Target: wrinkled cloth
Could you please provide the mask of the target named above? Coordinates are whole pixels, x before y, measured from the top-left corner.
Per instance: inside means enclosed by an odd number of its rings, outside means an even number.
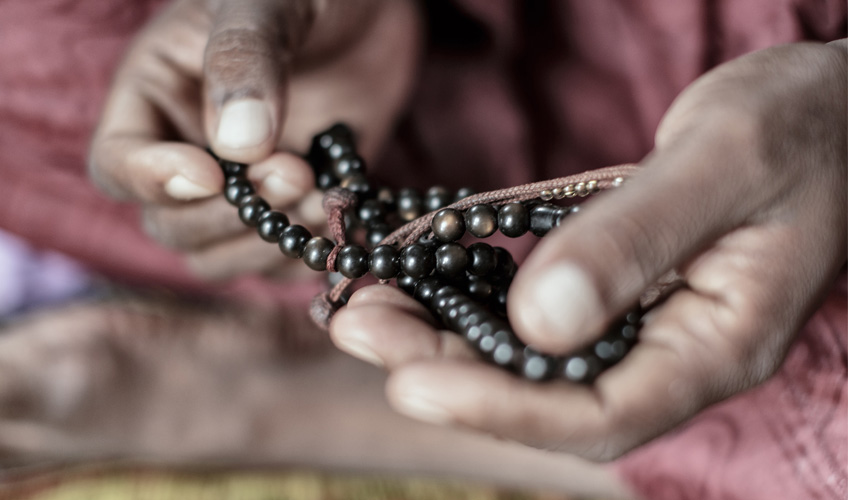
[[[468,185],[482,191],[640,159],[650,150],[656,125],[676,95],[689,83],[715,65],[754,50],[800,40],[828,41],[846,36],[846,4],[840,0],[708,0],[581,1],[460,0],[424,3],[430,29],[423,69],[411,103],[381,159],[370,169],[377,181],[391,186]],[[234,293],[265,300],[306,301],[318,285],[278,286],[253,276],[213,287],[190,276],[179,256],[156,245],[141,232],[137,208],[106,199],[86,181],[85,150],[113,71],[131,36],[163,2],[16,1],[3,2],[0,30],[0,227],[39,247],[56,249],[75,257],[102,274],[134,284],[164,286],[188,292]],[[805,328],[779,375],[761,387],[707,411],[684,428],[625,457],[616,467],[647,498],[787,498],[844,498],[846,491],[846,321],[844,273],[833,295]]]

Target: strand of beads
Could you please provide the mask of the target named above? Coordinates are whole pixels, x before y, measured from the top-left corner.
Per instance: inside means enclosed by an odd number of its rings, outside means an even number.
[[[225,198],[238,208],[239,217],[247,226],[256,227],[260,238],[278,245],[282,253],[292,258],[302,258],[310,269],[336,271],[350,281],[370,273],[382,281],[396,279],[398,286],[424,304],[448,328],[463,336],[485,359],[534,381],[560,377],[575,382],[589,383],[605,368],[619,361],[636,341],[642,313],[636,309],[617,321],[600,340],[580,351],[564,357],[549,356],[524,345],[509,326],[506,314],[506,299],[509,287],[517,267],[507,250],[478,241],[466,247],[458,241],[467,234],[477,238],[486,238],[498,231],[512,239],[530,233],[542,237],[580,209],[555,205],[549,200],[589,195],[600,190],[597,179],[523,194],[523,198],[508,190],[509,196],[494,197],[491,202],[463,203],[469,200],[488,200],[487,194],[472,196],[471,190],[463,189],[453,195],[444,188],[434,186],[423,197],[411,188],[394,193],[388,188],[374,189],[365,178],[365,163],[356,153],[352,132],[345,125],[338,124],[314,137],[307,160],[315,171],[317,186],[329,193],[324,197],[336,197],[344,211],[336,243],[323,236],[313,236],[306,227],[290,224],[286,215],[272,209],[259,197],[246,177],[246,165],[218,159],[226,178]],[[352,231],[359,228],[365,229],[367,244],[346,243],[354,238]]]

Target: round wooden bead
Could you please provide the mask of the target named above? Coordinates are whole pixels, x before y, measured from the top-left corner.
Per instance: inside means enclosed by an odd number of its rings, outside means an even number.
[[[308,229],[300,225],[290,225],[281,232],[278,244],[282,253],[287,256],[293,258],[301,258],[306,244],[312,237]]]
[[[450,242],[458,240],[464,235],[465,229],[465,225],[463,215],[457,210],[450,208],[446,208],[437,212],[432,220],[431,227],[435,237],[444,242]]]
[[[399,274],[397,277],[397,284],[399,288],[403,290],[409,294],[413,294],[414,290],[416,284],[419,280],[405,274]]]
[[[358,195],[364,196],[372,189],[366,178],[360,174],[356,174],[341,180],[339,185],[344,188],[345,188]]]
[[[336,262],[336,268],[342,275],[348,278],[354,279],[362,277],[368,270],[368,252],[361,245],[348,245],[340,250]]]
[[[316,184],[321,191],[326,191],[333,187],[337,186],[339,183],[338,179],[330,172],[321,172],[316,179]]]
[[[358,217],[363,224],[370,225],[383,221],[386,215],[385,211],[381,202],[376,199],[369,199],[362,202],[362,203],[357,212]]]
[[[258,225],[258,221],[261,215],[270,210],[270,205],[261,198],[255,195],[249,195],[242,198],[239,204],[239,216],[243,223],[251,227],[255,227]]]
[[[238,206],[244,197],[255,194],[255,191],[252,185],[248,180],[241,178],[234,177],[229,179],[225,187],[224,194],[225,198],[231,205]]]
[[[369,258],[369,265],[370,271],[377,279],[390,279],[398,275],[400,268],[398,260],[399,252],[394,246],[388,245],[379,245],[373,249]]]
[[[447,189],[442,186],[432,186],[427,192],[425,196],[425,207],[427,212],[431,212],[439,209],[451,203],[452,199],[451,193]]]
[[[501,247],[494,247],[494,251],[496,259],[495,269],[491,272],[499,279],[508,279],[512,277],[516,270],[516,265],[510,253],[505,249]]]
[[[492,246],[483,242],[476,242],[468,246],[469,263],[468,270],[473,274],[479,276],[485,276],[492,272],[495,268],[497,263],[497,254]]]
[[[483,204],[476,205],[468,209],[465,213],[465,224],[469,233],[476,237],[481,238],[489,237],[497,230],[498,212],[495,208],[490,205]]]
[[[480,277],[471,275],[473,276],[469,276],[468,282],[466,288],[470,296],[478,300],[487,301],[491,296],[494,290],[494,288],[491,283]]]
[[[398,214],[403,221],[409,222],[421,216],[423,208],[423,200],[420,194],[416,190],[409,188],[399,191],[397,198],[397,206]]]
[[[388,224],[379,222],[369,226],[367,234],[367,242],[372,247],[376,247],[382,241],[391,234],[392,230]]]
[[[517,237],[521,236],[527,232],[529,228],[529,214],[526,208],[520,203],[509,203],[500,207],[498,211],[498,225],[501,232],[508,237]]]
[[[466,187],[462,187],[464,188],[461,188],[457,191],[455,196],[454,201],[459,201],[470,196],[474,195],[475,193],[473,189]]]
[[[307,266],[312,269],[318,271],[322,271],[327,269],[327,261],[328,257],[335,246],[333,242],[326,238],[321,236],[317,236],[310,239],[305,245],[303,253],[303,259]]]
[[[433,252],[428,248],[421,244],[416,243],[408,246],[403,249],[400,254],[400,262],[402,271],[406,274],[416,279],[420,279],[429,275],[433,270],[435,266],[435,257]]]
[[[537,205],[530,209],[530,230],[535,235],[541,237],[547,234],[555,225],[555,220],[559,213],[559,207],[549,204],[540,204],[542,205]]]
[[[438,248],[435,253],[436,267],[437,273],[444,276],[456,276],[464,272],[468,262],[468,255],[465,247],[457,243],[445,243]]]
[[[220,165],[226,177],[243,177],[246,173],[248,167],[246,164],[225,160],[221,160]]]
[[[437,278],[433,277],[428,277],[418,281],[418,282],[415,286],[413,297],[423,304],[429,306],[435,292],[445,285]]]
[[[257,231],[261,238],[268,242],[275,243],[279,241],[280,234],[289,224],[289,220],[287,216],[281,212],[268,210],[261,215],[258,220]]]
[[[365,175],[365,164],[363,159],[358,155],[354,153],[347,153],[336,159],[331,162],[332,173],[340,180],[345,179],[354,175]]]

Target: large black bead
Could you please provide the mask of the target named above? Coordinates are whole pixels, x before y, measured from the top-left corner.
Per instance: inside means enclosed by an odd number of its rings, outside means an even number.
[[[468,247],[469,262],[468,269],[472,274],[479,276],[485,276],[492,272],[495,268],[497,263],[497,254],[492,246],[483,242],[475,242]]]
[[[355,279],[363,276],[368,270],[368,252],[361,245],[348,245],[341,249],[336,260],[336,267],[341,274],[348,278]]]
[[[545,236],[555,225],[556,218],[559,213],[559,207],[549,204],[541,204],[533,207],[530,211],[530,229],[533,234],[540,237]]]
[[[310,239],[305,245],[303,253],[303,259],[307,266],[312,269],[318,271],[322,271],[327,269],[327,260],[329,255],[335,246],[333,242],[326,238],[321,236],[317,236]]]
[[[467,187],[462,187],[464,188],[461,188],[456,192],[454,200],[459,201],[470,196],[474,195],[475,193],[472,189]]]
[[[465,231],[465,225],[462,213],[452,208],[445,208],[436,213],[431,224],[431,228],[436,238],[444,242],[450,242],[455,241],[461,238]]]
[[[465,221],[468,232],[478,238],[484,238],[492,235],[497,230],[498,212],[495,208],[490,205],[482,204],[484,205],[476,205],[468,209],[465,213]]]
[[[415,189],[409,188],[399,191],[397,198],[397,206],[398,214],[403,221],[409,222],[421,216],[423,208],[423,201],[421,195]]]
[[[371,187],[364,175],[356,174],[341,180],[340,186],[347,189],[356,194],[364,197],[371,191]]]
[[[522,376],[530,380],[544,380],[551,377],[555,368],[555,362],[551,357],[541,354],[529,347],[525,347],[520,357],[517,358],[518,369]]]
[[[337,186],[339,182],[337,178],[329,172],[321,172],[316,178],[316,184],[319,189],[323,191],[326,191],[333,187]]]
[[[516,273],[516,266],[514,260],[509,252],[505,249],[501,247],[494,247],[494,249],[496,260],[496,265],[493,273],[497,278],[502,280],[504,279],[509,280]]]
[[[478,276],[470,276],[467,283],[466,288],[470,296],[478,300],[487,301],[492,295],[494,288],[488,281]]]
[[[593,354],[578,354],[562,359],[559,371],[561,376],[569,381],[581,383],[590,383],[603,371],[603,366],[600,360]]]
[[[400,268],[398,260],[399,252],[396,248],[390,245],[379,245],[372,250],[369,260],[369,267],[372,274],[379,279],[390,279],[398,275]]]
[[[438,248],[435,253],[436,263],[436,270],[440,275],[447,276],[456,276],[464,272],[468,262],[468,254],[465,247],[457,243],[445,243]]]
[[[530,221],[527,209],[520,203],[509,203],[500,207],[498,211],[498,225],[501,232],[508,237],[520,237],[528,231]]]
[[[254,195],[250,195],[242,198],[239,204],[239,216],[243,223],[251,227],[254,227],[258,225],[259,218],[266,212],[270,210],[268,203],[258,196]]]
[[[284,214],[277,211],[266,211],[258,218],[257,231],[261,238],[268,242],[275,243],[279,241],[280,234],[289,224],[289,218]]]
[[[380,222],[382,222],[386,214],[382,204],[376,199],[369,199],[362,202],[362,203],[357,212],[359,219],[363,224],[370,225]]]
[[[225,187],[224,194],[225,198],[231,205],[238,206],[244,197],[255,194],[255,191],[252,185],[248,180],[241,178],[233,178],[227,182]]]
[[[365,164],[363,159],[358,155],[354,153],[348,153],[337,159],[332,160],[331,165],[332,172],[339,180],[358,175],[365,175]]]
[[[429,307],[433,296],[437,290],[444,286],[442,282],[437,277],[428,277],[421,280],[415,285],[414,294],[414,298],[423,304]]]
[[[449,301],[461,296],[460,290],[453,286],[449,285],[443,286],[434,293],[431,299],[431,309],[438,313],[446,307]]]
[[[418,279],[412,277],[405,274],[399,274],[397,278],[397,283],[398,287],[406,292],[410,295],[414,293],[415,286],[418,280]]]
[[[300,258],[304,251],[306,243],[313,237],[308,229],[300,225],[290,225],[281,232],[278,244],[282,253],[287,256],[293,258]]]
[[[406,247],[401,251],[400,258],[401,269],[406,274],[416,279],[420,279],[429,275],[433,270],[435,266],[435,257],[433,252],[428,248],[420,244],[413,244]]]

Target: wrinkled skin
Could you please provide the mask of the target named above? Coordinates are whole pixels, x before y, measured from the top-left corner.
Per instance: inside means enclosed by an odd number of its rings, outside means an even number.
[[[435,328],[424,308],[394,289],[363,288],[335,318],[330,330],[338,347],[390,370],[387,392],[391,404],[402,413],[426,421],[468,427],[535,446],[575,453],[595,460],[610,460],[679,424],[707,406],[759,384],[777,370],[793,339],[846,262],[846,134],[848,47],[841,40],[827,45],[797,44],[771,48],[725,64],[704,75],[679,96],[657,130],[655,149],[640,163],[644,169],[622,187],[588,202],[580,216],[553,232],[537,246],[517,274],[509,295],[508,311],[517,333],[524,341],[550,353],[563,353],[596,339],[606,324],[635,303],[643,290],[672,269],[679,273],[683,285],[647,317],[640,342],[624,361],[601,375],[592,388],[561,383],[539,384],[524,381],[478,362],[459,339]]]
[[[208,145],[222,158],[251,164],[247,177],[258,184],[259,192],[273,207],[285,211],[292,220],[319,232],[324,218],[311,169],[297,154],[307,152],[312,136],[340,120],[348,123],[358,132],[358,149],[366,160],[373,159],[404,103],[413,80],[420,41],[420,18],[411,1],[368,0],[364,1],[179,0],[172,3],[138,35],[118,71],[90,149],[91,178],[110,195],[144,204],[144,226],[151,236],[164,245],[183,251],[191,270],[201,277],[218,280],[249,272],[268,272],[283,277],[309,272],[257,238],[233,216],[233,208],[221,197],[223,174],[204,148]]]

